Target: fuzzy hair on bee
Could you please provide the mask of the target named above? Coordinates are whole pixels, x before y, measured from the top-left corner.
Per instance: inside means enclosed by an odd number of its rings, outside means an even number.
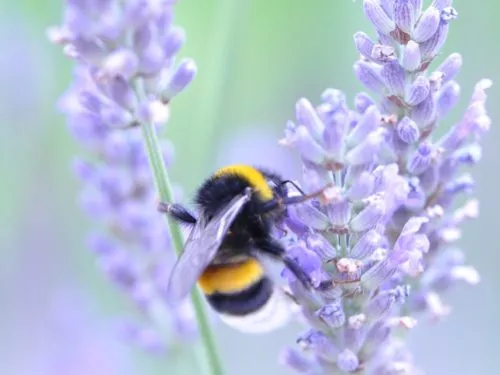
[[[263,256],[283,263],[307,289],[311,287],[311,282],[308,276],[293,259],[287,256],[283,247],[272,235],[272,225],[286,213],[286,206],[303,202],[320,194],[287,197],[286,183],[290,182],[267,170],[246,165],[230,165],[218,170],[202,184],[196,193],[195,200],[200,216],[196,217],[181,205],[161,202],[158,209],[180,222],[192,226],[183,251],[174,266],[167,287],[167,297],[171,303],[175,304],[186,298],[193,286],[197,283],[211,306],[219,315],[224,322],[241,331],[249,333],[261,333],[277,328],[286,323],[292,302],[272,280],[265,270],[261,260]]]

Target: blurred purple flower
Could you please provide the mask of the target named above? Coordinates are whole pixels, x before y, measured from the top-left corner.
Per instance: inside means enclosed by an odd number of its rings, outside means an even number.
[[[187,59],[175,63],[176,54],[184,42],[184,32],[172,24],[174,0],[154,1],[139,0],[115,1],[72,0],[67,2],[62,26],[49,29],[49,37],[53,42],[62,45],[66,54],[77,61],[72,86],[60,100],[59,107],[67,115],[69,130],[87,152],[85,157],[76,157],[72,169],[84,185],[79,200],[89,216],[102,224],[105,230],[89,236],[89,245],[107,276],[127,294],[156,330],[129,325],[124,336],[151,350],[158,351],[179,340],[191,338],[197,330],[189,302],[174,310],[169,307],[164,298],[165,279],[175,259],[168,230],[162,216],[156,211],[157,199],[139,123],[161,126],[169,117],[169,101],[189,84],[196,72],[194,61]],[[164,161],[168,167],[173,161],[174,150],[170,141],[163,141],[161,147]]]
[[[0,116],[4,119],[3,126],[12,126],[10,133],[9,140],[2,144],[2,149],[14,143],[22,145],[35,132],[43,129],[39,120],[39,114],[44,112],[45,105],[53,99],[49,93],[53,87],[54,76],[50,74],[50,57],[46,50],[40,45],[38,32],[25,17],[9,14],[9,17],[3,17],[0,27],[0,41],[4,47],[4,52],[0,57],[0,80],[2,84],[0,91],[0,96],[2,100],[2,106],[0,106]],[[27,86],[31,87],[28,92],[22,88]],[[19,136],[22,140],[12,139],[13,136]],[[30,132],[24,132],[30,126]],[[25,111],[24,108],[30,108],[30,111]]]
[[[77,288],[71,288],[71,291],[60,293],[52,302],[49,323],[50,335],[53,345],[49,347],[43,366],[42,373],[57,375],[69,374],[76,375],[93,373],[97,375],[132,374],[131,365],[126,359],[130,354],[126,346],[106,333],[106,324],[105,320],[100,321],[91,308],[88,297],[79,293]]]
[[[452,245],[460,236],[460,225],[467,220],[478,216],[478,202],[473,198],[459,208],[454,208],[459,196],[473,192],[475,181],[467,174],[461,174],[463,168],[477,163],[481,155],[480,138],[488,131],[491,121],[485,110],[486,90],[492,83],[485,78],[477,84],[463,118],[442,137],[435,136],[434,131],[457,102],[461,87],[454,80],[463,62],[459,54],[451,54],[433,72],[428,70],[446,40],[450,22],[458,16],[450,0],[434,2],[424,11],[420,0],[364,0],[364,12],[376,28],[378,39],[375,43],[364,32],[355,33],[354,40],[361,57],[354,65],[355,75],[374,97],[362,92],[355,97],[355,110],[350,109],[342,92],[330,88],[323,93],[321,102],[316,108],[306,99],[300,99],[296,106],[296,122],[287,123],[282,144],[294,147],[303,159],[305,190],[315,191],[331,184],[320,201],[308,205],[328,217],[329,223],[323,227],[304,209],[293,208],[285,221],[292,235],[285,238],[291,256],[296,256],[298,247],[302,250],[297,258],[314,282],[316,293],[310,294],[303,290],[295,295],[302,308],[303,315],[313,328],[297,339],[303,349],[313,355],[305,356],[287,347],[282,357],[284,363],[303,374],[320,373],[413,374],[418,371],[397,331],[412,328],[416,322],[413,314],[423,312],[433,318],[445,316],[450,310],[441,300],[442,293],[460,280],[473,285],[479,281],[479,275],[473,268],[465,265],[463,253]],[[285,272],[292,291],[297,291],[296,281]],[[309,252],[317,254],[314,262],[304,260]]]
[[[297,156],[289,150],[276,147],[276,137],[279,136],[278,131],[268,124],[259,124],[239,125],[237,124],[228,135],[222,135],[220,141],[221,147],[217,147],[217,153],[215,162],[216,166],[222,166],[240,163],[265,167],[274,171],[284,176],[289,176],[293,178],[300,176],[300,166],[297,165]]]

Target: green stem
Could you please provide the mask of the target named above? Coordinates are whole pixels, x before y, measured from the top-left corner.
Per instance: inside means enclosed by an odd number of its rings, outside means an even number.
[[[165,166],[155,130],[153,124],[141,124],[142,131],[147,150],[149,160],[153,171],[154,177],[161,201],[168,202],[172,202],[172,190],[169,178]],[[196,287],[191,294],[192,303],[195,311],[196,318],[204,349],[209,375],[221,375],[224,373],[216,345],[208,320],[205,310],[202,297]],[[183,247],[183,241],[182,234],[178,225],[174,220],[168,217],[168,223],[173,245],[177,255],[181,254]]]

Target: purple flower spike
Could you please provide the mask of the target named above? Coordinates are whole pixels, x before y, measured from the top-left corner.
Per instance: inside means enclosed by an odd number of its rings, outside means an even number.
[[[343,326],[346,320],[346,318],[342,306],[338,303],[332,303],[321,307],[316,313],[318,317],[332,328],[337,328]]]
[[[455,81],[451,81],[442,87],[439,93],[437,100],[437,114],[439,118],[446,116],[450,111],[450,110],[454,108],[458,101],[460,94],[460,87]]]
[[[379,0],[380,5],[387,15],[392,19],[394,18],[394,4],[395,0]]]
[[[183,29],[174,26],[167,36],[165,41],[163,45],[163,51],[166,58],[170,58],[176,55],[179,51],[185,42],[186,38],[185,33]]]
[[[474,144],[469,145],[458,150],[453,154],[452,158],[457,161],[461,163],[473,165],[477,163],[481,159],[482,153],[482,149],[480,145],[472,143]]]
[[[341,230],[345,228],[350,218],[350,208],[348,200],[342,200],[341,202],[331,205],[328,210],[329,217],[330,221],[334,228]]]
[[[180,63],[176,71],[169,78],[166,82],[164,87],[160,81],[160,96],[163,101],[169,101],[175,96],[186,88],[194,78],[196,74],[197,70],[196,65],[193,60],[189,59],[183,59]]]
[[[360,114],[364,114],[364,113],[371,105],[375,104],[368,94],[364,93],[360,93],[356,95],[355,99],[355,103],[354,103],[356,111],[360,113]]]
[[[420,129],[426,129],[435,119],[437,109],[436,104],[434,98],[429,94],[424,100],[414,107],[411,113],[411,119],[416,123],[417,123]]]
[[[410,4],[414,14],[414,19],[416,20],[420,17],[422,12],[423,0],[409,0],[409,4]]]
[[[443,9],[451,6],[453,2],[453,0],[433,0],[432,6],[440,10],[444,10]]]
[[[397,129],[398,135],[402,141],[408,144],[412,144],[418,141],[420,137],[420,131],[416,123],[409,118],[405,116],[398,124]]]
[[[331,260],[336,257],[338,252],[336,248],[332,246],[324,236],[314,233],[310,233],[307,237],[306,241],[307,243],[307,247],[315,252],[321,259],[321,261],[326,262]]]
[[[114,100],[117,104],[128,110],[133,110],[137,105],[137,100],[134,95],[133,91],[126,81],[123,76],[115,76],[109,83],[109,94],[110,98]]]
[[[112,77],[121,76],[125,78],[129,78],[133,76],[137,71],[139,62],[137,57],[133,51],[124,48],[115,51],[106,58],[103,64],[103,73],[104,77]]]
[[[386,206],[384,201],[382,197],[377,196],[370,200],[370,201],[366,207],[356,216],[351,220],[350,225],[351,229],[356,232],[362,232],[369,229],[374,228],[382,218],[386,212]]]
[[[378,288],[385,283],[399,271],[399,267],[409,259],[409,255],[405,252],[401,251],[392,251],[384,258],[383,258],[370,268],[361,276],[360,280],[363,287],[370,290]]]
[[[354,39],[356,47],[359,53],[365,57],[365,58],[370,59],[372,54],[373,46],[374,48],[374,43],[368,36],[368,35],[362,32],[357,32],[359,33],[354,34]]]
[[[396,25],[394,21],[385,13],[383,8],[378,4],[378,1],[374,0],[364,0],[364,10],[367,17],[373,24],[377,30],[384,34],[388,34],[395,29]]]
[[[315,369],[318,365],[312,360],[304,356],[299,352],[293,349],[287,348],[282,351],[280,358],[280,363],[294,370],[299,373],[308,374]]]
[[[385,82],[391,93],[391,94],[399,96],[404,96],[404,88],[405,84],[404,79],[405,75],[403,67],[396,61],[392,61],[384,65],[381,72],[381,76],[384,78]]]
[[[358,61],[354,66],[354,70],[357,77],[362,84],[368,89],[377,93],[380,93],[384,91],[385,85],[380,74],[380,69],[379,69],[371,64],[364,61]]]
[[[138,110],[137,113],[137,119],[143,123],[153,124],[157,125],[161,125],[167,121],[169,117],[169,110],[167,105],[162,102],[158,100],[148,102],[144,102]]]
[[[445,22],[448,22],[457,18],[458,17],[458,13],[457,12],[452,6],[442,9],[441,14],[441,20]]]
[[[288,255],[298,263],[310,277],[314,285],[318,286],[322,279],[321,260],[317,254],[306,247],[304,243],[297,243],[288,249]],[[292,281],[296,281],[295,275],[288,269],[284,269],[283,275],[287,280]]]
[[[304,125],[307,129],[314,139],[320,139],[326,127],[318,116],[311,103],[306,99],[300,99],[296,105],[296,116],[298,121],[300,125]]]
[[[435,71],[441,72],[443,75],[442,82],[443,84],[455,78],[459,72],[462,65],[462,56],[457,53],[453,53],[444,60]]]
[[[371,133],[378,128],[381,121],[381,116],[380,112],[377,107],[373,105],[364,111],[363,115],[354,128],[350,133],[347,140],[348,144],[353,145],[360,143],[363,140]]]
[[[383,132],[372,132],[361,142],[352,149],[346,154],[345,158],[347,162],[353,165],[360,165],[368,163],[373,160],[374,157],[380,148],[383,141]]]
[[[413,35],[415,42],[420,43],[426,42],[428,40],[437,32],[440,23],[440,19],[441,15],[439,10],[432,6],[425,11],[416,26]]]
[[[402,65],[405,70],[411,72],[416,71],[420,67],[421,63],[421,55],[420,51],[419,46],[415,41],[410,40],[404,48]]]
[[[321,164],[324,160],[326,156],[326,152],[312,137],[308,130],[303,126],[299,126],[296,131],[295,138],[293,142],[303,155],[305,159],[316,164]]]
[[[394,5],[394,18],[397,26],[403,31],[411,35],[414,25],[415,21],[415,11],[413,7],[414,5],[408,0],[395,0]]]
[[[396,52],[392,46],[383,45],[379,44],[375,44],[372,49],[370,57],[376,62],[380,63],[384,63],[396,60],[397,58]]]
[[[348,373],[355,372],[359,365],[359,360],[355,353],[348,349],[346,349],[340,353],[337,359],[337,363],[340,370],[345,372]]]
[[[375,321],[389,312],[392,307],[396,302],[397,298],[396,297],[397,291],[393,290],[387,290],[379,293],[376,297],[372,299],[367,307],[366,312],[366,316],[369,321]]]
[[[430,92],[430,84],[428,79],[423,76],[418,76],[408,91],[406,97],[406,101],[408,105],[414,106],[418,105],[426,99]]]
[[[310,330],[300,335],[296,342],[303,348],[308,350],[312,350],[320,356],[328,358],[338,353],[338,349],[328,337],[321,332],[316,330]]]
[[[374,189],[375,183],[375,179],[373,175],[366,171],[363,171],[359,176],[355,182],[350,187],[346,192],[347,197],[352,200],[361,200],[366,198],[372,194]]]
[[[297,217],[301,220],[305,222],[309,223],[310,228],[320,231],[323,231],[330,227],[330,223],[327,216],[319,210],[313,206],[308,204],[304,204],[296,207],[294,207]]]
[[[383,237],[375,230],[370,230],[363,235],[352,249],[351,256],[357,259],[361,259],[370,257],[375,251],[383,245]]]
[[[136,345],[150,353],[165,355],[166,349],[165,342],[159,337],[158,333],[152,330],[148,329],[130,326],[122,330],[122,336],[125,340],[131,344]]]
[[[441,48],[444,44],[446,40],[448,33],[449,29],[449,25],[447,23],[441,22],[435,34],[430,38],[424,42],[420,44],[420,49],[423,61],[429,61],[433,59],[438,53]]]
[[[107,0],[103,1],[69,0],[65,8],[63,26],[49,29],[49,37],[63,48],[67,55],[76,60],[74,82],[60,101],[60,109],[67,115],[69,129],[90,155],[77,160],[73,169],[83,184],[81,202],[86,212],[104,227],[103,235],[90,235],[89,244],[106,276],[125,293],[143,314],[151,327],[128,330],[128,340],[150,351],[163,354],[180,340],[191,341],[194,337],[193,332],[194,318],[190,304],[174,309],[167,304],[161,292],[166,282],[157,275],[169,272],[175,259],[169,232],[162,217],[156,210],[157,199],[140,126],[161,126],[167,122],[169,115],[168,101],[186,88],[195,75],[196,67],[192,60],[186,59],[176,66],[173,61],[185,39],[184,31],[172,25],[172,1],[133,0],[129,1]],[[165,165],[169,166],[173,159],[173,146],[167,141],[160,144]],[[175,337],[163,337],[165,331],[179,334]]]
[[[433,159],[433,149],[431,145],[427,143],[422,143],[410,158],[408,162],[407,168],[410,173],[417,175],[423,173],[426,169],[430,167]]]
[[[289,283],[305,321],[312,328],[299,338],[304,357],[296,360],[301,365],[290,366],[305,374],[345,374],[358,373],[378,375],[416,373],[416,367],[400,333],[416,326],[415,313],[424,312],[432,318],[444,318],[451,310],[443,301],[443,294],[457,283],[477,284],[480,276],[475,269],[465,264],[463,252],[454,249],[461,236],[461,224],[478,216],[478,201],[472,198],[459,208],[454,208],[457,199],[473,193],[476,184],[470,174],[458,174],[478,163],[482,152],[480,142],[492,124],[485,107],[486,91],[492,84],[489,80],[479,80],[463,117],[441,138],[434,136],[435,129],[444,125],[460,94],[460,87],[455,80],[462,65],[462,57],[457,53],[449,55],[433,73],[427,70],[439,53],[456,15],[450,0],[436,0],[424,10],[422,0],[364,0],[364,12],[375,27],[375,35],[358,32],[354,35],[354,44],[360,56],[354,67],[355,76],[373,94],[359,93],[354,98],[354,110],[349,110],[344,93],[329,88],[317,108],[302,98],[297,124],[287,124],[285,143],[295,147],[302,157],[304,182],[307,191],[316,191],[323,186],[332,185],[317,202],[307,204],[323,215],[319,226],[316,215],[294,217],[293,225],[287,227],[295,234],[286,247],[288,251],[314,279],[314,291],[297,288],[297,281],[288,275]],[[300,131],[307,142],[295,142]],[[297,209],[289,208],[289,217],[293,216]]]

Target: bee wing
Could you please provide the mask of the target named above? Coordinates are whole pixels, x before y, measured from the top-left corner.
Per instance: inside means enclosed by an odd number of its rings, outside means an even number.
[[[234,220],[245,204],[250,198],[249,193],[236,196],[233,200],[209,221],[201,214],[186,241],[184,249],[173,268],[167,287],[167,298],[169,302],[175,304],[183,300],[188,294],[204,270],[210,263],[213,259],[222,243],[226,234]]]

